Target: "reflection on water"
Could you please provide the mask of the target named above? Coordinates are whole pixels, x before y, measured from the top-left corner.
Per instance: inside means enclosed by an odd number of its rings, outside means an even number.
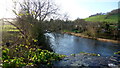
[[[95,40],[88,39],[74,36],[66,34],[52,33],[47,33],[45,34],[47,38],[48,36],[51,44],[52,49],[57,53],[66,55],[75,54],[82,52],[93,53],[99,54],[103,56],[109,56],[114,55],[114,52],[116,52],[120,50],[120,44],[116,44],[105,42],[103,42]]]

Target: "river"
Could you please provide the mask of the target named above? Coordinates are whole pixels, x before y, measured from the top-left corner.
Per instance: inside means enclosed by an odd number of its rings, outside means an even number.
[[[45,34],[48,39],[49,39],[50,45],[54,52],[57,53],[67,55],[76,54],[82,52],[92,53],[99,54],[102,56],[110,56],[114,55],[114,52],[120,51],[120,44],[116,44],[108,42],[104,42],[90,39],[79,37],[67,34],[55,33],[47,33]]]

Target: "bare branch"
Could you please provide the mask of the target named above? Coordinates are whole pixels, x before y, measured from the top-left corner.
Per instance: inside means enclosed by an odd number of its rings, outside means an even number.
[[[16,27],[23,36],[26,37],[26,36],[22,30],[20,29],[22,28],[20,28],[16,25],[6,19],[5,18],[6,22],[7,22]]]

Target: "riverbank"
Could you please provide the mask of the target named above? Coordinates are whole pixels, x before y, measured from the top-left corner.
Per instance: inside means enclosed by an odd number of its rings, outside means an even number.
[[[64,33],[76,36],[86,38],[93,39],[106,42],[119,43],[120,43],[120,41],[116,40],[107,39],[99,38],[92,37],[88,36],[86,36],[80,33],[68,32],[61,32]]]

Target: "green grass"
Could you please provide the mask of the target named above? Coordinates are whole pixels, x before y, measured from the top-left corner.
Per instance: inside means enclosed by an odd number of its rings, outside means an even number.
[[[2,33],[2,42],[3,44],[9,41],[9,42],[14,43],[13,39],[14,40],[15,38],[16,40],[19,35],[19,31],[20,30],[16,29],[17,28],[12,25],[2,25],[1,27],[0,25],[0,29],[2,26],[2,29],[0,30]]]
[[[68,30],[63,30],[63,32],[71,32]]]
[[[101,15],[90,17],[85,19],[85,21],[98,22],[105,22],[114,23],[118,23],[118,14],[113,14],[115,15],[109,15],[111,16],[105,15]],[[107,17],[107,18],[106,19],[106,17]]]
[[[12,25],[3,25],[1,26],[0,27],[2,27],[2,31],[15,31],[15,32],[20,30],[16,29],[17,28]]]
[[[96,56],[100,56],[100,54],[91,53],[81,52],[80,53],[87,55]]]

